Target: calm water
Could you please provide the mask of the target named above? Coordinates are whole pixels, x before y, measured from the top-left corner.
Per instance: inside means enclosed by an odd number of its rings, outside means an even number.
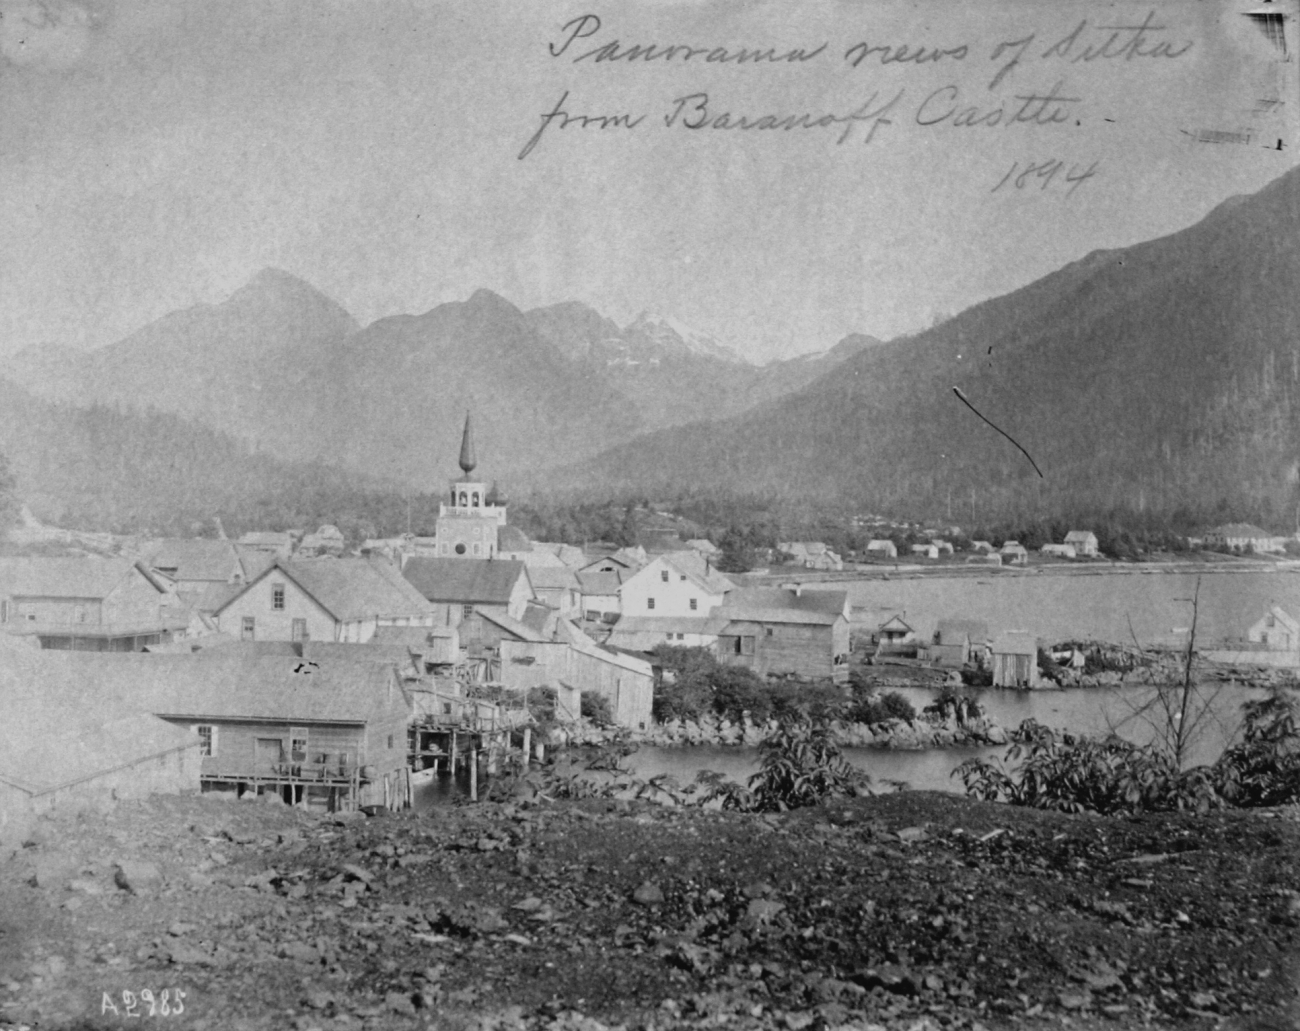
[[[1144,645],[1174,643],[1186,639],[1198,574],[1132,572],[1093,575],[1004,572],[975,577],[843,580],[816,585],[849,591],[855,629],[872,629],[898,613],[927,640],[941,619],[959,618],[985,620],[993,634],[1012,629],[1028,631],[1052,643],[1083,638],[1131,645],[1135,636]],[[1300,570],[1284,568],[1244,573],[1210,572],[1202,573],[1197,639],[1209,643],[1240,636],[1274,603],[1300,617]]]
[[[1134,713],[1154,696],[1154,690],[1144,686],[1031,692],[987,689],[979,694],[980,704],[997,723],[1010,730],[1029,717],[1051,727],[1101,737],[1112,731],[1141,744],[1152,739],[1152,728]],[[869,748],[845,749],[845,757],[855,766],[866,771],[879,786],[888,781],[904,781],[913,789],[962,792],[961,782],[950,773],[967,758],[1003,756],[1006,746],[895,751]],[[637,776],[643,779],[670,773],[682,784],[692,781],[700,770],[713,770],[741,783],[757,770],[758,752],[755,748],[712,746],[674,747],[642,746],[627,762]],[[1206,684],[1199,687],[1208,714],[1191,754],[1191,764],[1210,763],[1239,735],[1242,702],[1265,695],[1262,690],[1235,685]],[[462,777],[455,786],[445,777],[437,783],[417,789],[417,809],[447,803],[455,795],[468,793],[468,781]],[[899,689],[918,711],[931,701],[935,692],[925,688]]]

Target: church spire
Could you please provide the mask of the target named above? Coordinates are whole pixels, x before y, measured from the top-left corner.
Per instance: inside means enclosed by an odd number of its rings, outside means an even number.
[[[467,477],[473,470],[477,464],[474,448],[470,414],[467,410],[459,459],[459,466]]]

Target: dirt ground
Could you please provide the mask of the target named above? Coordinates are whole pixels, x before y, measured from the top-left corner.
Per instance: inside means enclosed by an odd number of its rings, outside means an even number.
[[[881,1025],[908,1029],[1167,1026],[1244,1029],[1297,1027],[1300,825],[1286,812],[1109,819],[1041,813],[930,793],[902,792],[769,817],[607,802],[462,806],[422,815],[315,817],[277,805],[170,796],[42,823],[27,844],[0,864],[0,1028],[88,1028],[157,1025],[195,1029],[563,1029],[709,1027],[811,1029]]]

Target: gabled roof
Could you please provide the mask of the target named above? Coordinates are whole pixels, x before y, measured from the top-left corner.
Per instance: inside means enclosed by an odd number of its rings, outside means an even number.
[[[1092,531],[1072,530],[1065,535],[1064,543],[1073,544],[1082,543],[1086,543],[1090,540],[1095,543],[1097,540],[1096,536]]]
[[[91,599],[103,599],[130,577],[138,573],[160,593],[165,593],[164,588],[143,565],[122,559],[86,556],[82,557],[38,557],[0,558],[0,595],[15,597],[39,597]]]
[[[880,625],[878,630],[882,631],[895,629],[910,632],[915,632],[913,627],[905,622],[900,616],[894,615],[888,620]]]
[[[432,611],[426,600],[397,574],[391,565],[380,560],[327,558],[299,560],[278,560],[257,578],[215,610],[220,612],[266,577],[277,573],[292,581],[310,596],[336,620],[345,621],[376,616],[422,615]]]
[[[732,621],[745,622],[830,625],[844,617],[849,598],[846,591],[835,590],[805,590],[798,593],[784,588],[743,588],[732,591],[714,614],[725,617]]]
[[[724,594],[735,589],[736,584],[724,575],[718,572],[711,562],[697,552],[688,550],[671,552],[658,556],[658,560],[662,560],[671,567],[686,575],[710,593]]]
[[[429,602],[457,604],[505,604],[509,602],[516,584],[522,576],[531,590],[531,579],[524,563],[518,560],[412,557],[403,565],[402,574]]]
[[[595,642],[570,621],[560,620],[557,626],[558,635],[577,651],[589,656],[638,674],[649,676],[653,676],[653,668],[649,662],[602,646]]]
[[[577,576],[573,570],[565,566],[550,566],[546,567],[530,567],[529,576],[534,589],[578,589],[580,585]]]
[[[1230,538],[1261,539],[1271,540],[1276,536],[1252,524],[1238,523],[1233,523],[1217,527],[1211,530],[1209,534]]]
[[[623,582],[623,575],[618,570],[607,572],[581,570],[575,573],[584,595],[610,596],[617,595]]]
[[[476,610],[476,615],[486,621],[492,623],[522,641],[541,642],[548,640],[545,636],[530,626],[505,614],[497,613],[486,610]]]
[[[233,543],[222,539],[173,539],[154,540],[143,552],[142,559],[149,567],[162,572],[177,582],[199,581],[229,583],[244,572]]]
[[[557,610],[543,603],[530,601],[526,606],[521,622],[546,639],[552,639],[559,618]]]
[[[300,723],[366,723],[395,707],[410,704],[392,668],[372,661],[314,660],[231,647],[184,654],[99,653],[42,651],[23,657],[26,681],[62,699],[68,711],[152,713],[159,716],[194,720],[263,720]]]
[[[720,608],[705,616],[622,616],[614,626],[611,636],[611,640],[633,634],[652,633],[686,633],[716,636],[723,630],[729,621]]]
[[[531,545],[533,550],[544,550],[552,554],[565,565],[577,570],[587,564],[589,560],[581,548],[568,544],[552,542],[544,542],[532,541]]]

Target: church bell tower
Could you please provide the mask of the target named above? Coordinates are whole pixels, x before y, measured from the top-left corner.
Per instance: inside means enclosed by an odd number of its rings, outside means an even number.
[[[440,504],[436,530],[437,553],[439,557],[490,558],[497,554],[499,528],[506,524],[506,504],[490,492],[487,484],[471,477],[477,465],[471,418],[467,411],[458,463],[462,472],[461,478],[451,481],[448,500]]]

